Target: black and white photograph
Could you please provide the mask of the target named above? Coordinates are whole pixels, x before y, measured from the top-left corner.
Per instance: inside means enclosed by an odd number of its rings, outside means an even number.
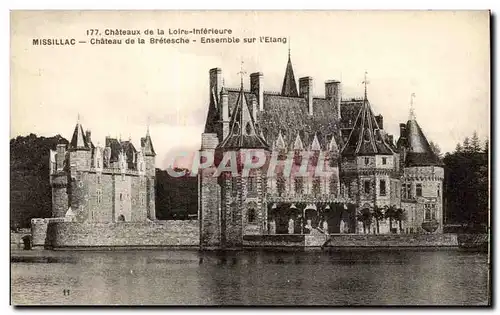
[[[491,95],[490,10],[392,11],[185,11],[15,10],[10,13],[10,304],[16,306],[385,306],[491,306],[490,125]]]

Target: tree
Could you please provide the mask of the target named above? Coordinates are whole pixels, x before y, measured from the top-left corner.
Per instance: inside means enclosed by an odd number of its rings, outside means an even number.
[[[476,131],[474,131],[471,140],[471,148],[473,153],[477,153],[481,152],[481,146],[480,141],[479,139]]]
[[[460,143],[457,143],[455,150],[455,153],[460,153],[464,150],[463,149]]]
[[[393,220],[396,220],[396,206],[392,205],[388,207],[387,207],[385,211],[385,216],[386,220],[387,218],[389,219],[390,229],[390,230],[392,234],[392,224]]]
[[[471,153],[473,152],[471,144],[469,137],[466,137],[463,142],[463,152],[467,153]]]
[[[39,137],[33,133],[27,136],[19,136],[10,140],[10,222],[12,226],[23,228],[29,227],[32,218],[42,218],[51,217],[52,207],[51,190],[49,178],[49,159],[50,149],[55,150],[58,143],[68,144],[68,141],[59,135],[52,137]]]
[[[364,208],[358,213],[357,218],[358,221],[363,223],[363,231],[366,235],[367,227],[369,232],[370,228],[372,221],[373,215],[370,209],[368,208]]]
[[[380,233],[379,228],[379,221],[384,219],[384,212],[382,207],[376,206],[374,208],[373,214],[373,218],[375,218],[376,222],[376,229],[378,235]]]
[[[438,158],[441,159],[442,157],[441,149],[438,144],[432,141],[430,141],[429,144],[431,149]]]
[[[485,141],[484,148],[483,152],[487,154],[489,153],[489,141],[487,138]]]
[[[395,218],[398,222],[399,223],[399,227],[400,233],[403,231],[402,226],[402,221],[405,220],[406,216],[406,215],[405,211],[401,208],[396,208],[395,213]]]

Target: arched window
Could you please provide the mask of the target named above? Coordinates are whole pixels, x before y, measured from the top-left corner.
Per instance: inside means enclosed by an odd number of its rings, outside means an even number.
[[[118,216],[118,222],[125,222],[125,219],[124,214],[123,216],[122,214]]]
[[[256,221],[256,213],[255,209],[251,208],[253,209],[249,209],[247,213],[248,223],[255,223]]]

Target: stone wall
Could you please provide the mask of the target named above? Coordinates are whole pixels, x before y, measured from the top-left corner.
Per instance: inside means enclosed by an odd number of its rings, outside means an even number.
[[[274,235],[247,235],[243,236],[243,246],[246,247],[304,247],[305,243],[305,235],[297,235],[279,234]]]
[[[49,222],[64,222],[64,218],[35,218],[31,220],[31,226],[32,244],[33,248],[45,248],[48,244],[47,234],[47,230]]]
[[[176,220],[170,221],[138,222],[98,223],[52,222],[48,225],[47,233],[48,241],[53,248],[72,248],[95,247],[145,247],[190,246],[199,247],[199,226],[197,220],[184,221]]]
[[[328,242],[324,245],[327,247],[458,247],[457,234],[404,234],[382,235],[371,235],[339,234],[337,235],[330,235]]]

